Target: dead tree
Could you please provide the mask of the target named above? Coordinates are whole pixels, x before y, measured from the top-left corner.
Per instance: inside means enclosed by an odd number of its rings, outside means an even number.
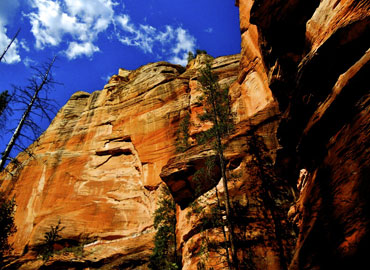
[[[26,87],[20,87],[14,86],[14,93],[15,91],[14,101],[19,108],[14,109],[14,111],[19,111],[23,112],[22,116],[19,121],[1,157],[0,164],[0,171],[3,171],[8,160],[12,160],[10,157],[11,151],[15,148],[19,151],[23,151],[27,149],[24,145],[24,141],[34,142],[41,133],[42,130],[35,120],[35,116],[41,119],[47,118],[51,122],[51,117],[55,111],[55,103],[48,97],[48,93],[53,85],[57,82],[54,81],[51,71],[56,59],[55,56],[50,62],[39,67],[31,67],[34,71],[34,76],[29,81],[29,85]]]
[[[6,90],[0,93],[0,128],[3,128],[4,124],[5,123],[7,119],[7,115],[11,113],[11,110],[9,106],[8,105],[10,102],[12,98],[12,95],[8,92],[10,91]],[[0,62],[4,59],[5,55],[8,51],[11,46],[17,37],[20,31],[20,27],[18,30],[6,47],[0,57]]]
[[[0,62],[2,61],[5,56],[5,55],[11,46],[13,42],[14,42],[18,35],[20,31],[20,27],[18,30],[11,40],[8,45],[4,50],[0,57]]]

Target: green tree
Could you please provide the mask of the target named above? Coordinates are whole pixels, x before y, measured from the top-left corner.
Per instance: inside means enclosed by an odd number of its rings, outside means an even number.
[[[16,227],[14,223],[15,203],[14,199],[10,200],[7,199],[1,191],[0,194],[0,268],[4,262],[5,257],[12,249],[11,245],[8,242],[8,237],[15,233],[16,231]]]
[[[54,227],[55,226],[50,226],[50,230],[44,233],[44,243],[40,245],[38,253],[42,256],[43,261],[48,261],[50,257],[52,257],[54,253],[54,245],[61,237],[60,232],[66,228],[61,226],[61,220],[59,220],[57,225]]]
[[[162,269],[170,270],[181,269],[181,262],[179,257],[177,253],[176,232],[176,205],[173,199],[167,186],[163,185],[160,191],[161,192],[158,203],[158,206],[154,213],[154,228],[157,230],[154,241],[155,246],[154,247],[153,252],[150,258],[149,268],[155,270],[164,270]]]
[[[0,129],[4,129],[3,128],[7,120],[8,116],[11,112],[11,110],[9,106],[8,105],[11,99],[11,96],[7,90],[6,90],[1,93],[0,94]]]
[[[207,51],[205,50],[196,49],[196,56],[199,55],[203,54],[207,54]]]
[[[176,138],[175,142],[176,152],[179,153],[186,151],[190,146],[189,142],[190,134],[189,136],[190,118],[190,114],[187,112],[183,119],[181,120],[178,128],[176,132]]]
[[[190,52],[189,50],[187,59],[188,63],[192,60],[195,59],[194,53],[191,51]]]
[[[195,196],[198,198],[190,204],[191,210],[186,217],[190,218],[194,213],[199,221],[199,228],[198,226],[201,238],[201,244],[199,250],[195,255],[200,258],[197,267],[200,269],[212,269],[217,266],[217,267],[226,266],[230,269],[232,268],[232,264],[230,260],[230,254],[227,234],[225,227],[227,224],[224,218],[225,216],[225,207],[220,197],[217,185],[218,180],[216,179],[215,174],[216,169],[215,165],[217,161],[215,156],[206,159],[205,163],[205,167],[198,170],[194,173],[193,180],[195,184]],[[215,187],[211,190],[211,194],[207,193],[202,196],[202,186],[207,183]],[[214,235],[222,235],[224,240],[223,242],[212,240]],[[208,233],[212,231],[211,235]],[[204,207],[206,205],[209,207]]]
[[[212,72],[211,64],[207,63],[205,67],[200,70],[200,76],[198,80],[201,84],[203,93],[202,99],[204,106],[204,113],[198,117],[204,122],[212,122],[212,127],[198,136],[198,143],[203,144],[210,143],[215,152],[219,162],[224,190],[223,195],[224,205],[225,209],[226,223],[228,230],[228,243],[233,261],[230,262],[228,257],[229,268],[237,269],[238,265],[237,255],[237,251],[235,246],[234,227],[232,220],[233,215],[232,210],[230,197],[228,189],[228,184],[229,180],[226,171],[226,163],[224,153],[225,144],[221,141],[229,135],[233,127],[233,123],[228,94],[228,89],[221,89],[221,88],[218,82],[218,76]]]
[[[0,117],[2,117],[2,115],[6,108],[9,102],[10,96],[7,90],[3,92],[0,95]]]

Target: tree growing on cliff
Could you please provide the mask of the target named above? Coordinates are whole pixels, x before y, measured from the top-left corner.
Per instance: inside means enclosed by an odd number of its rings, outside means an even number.
[[[221,89],[219,84],[217,75],[212,72],[211,64],[207,63],[205,67],[200,70],[200,74],[199,81],[202,86],[203,95],[201,99],[204,105],[204,113],[198,117],[202,122],[208,122],[212,123],[212,127],[198,136],[198,142],[201,144],[211,143],[212,148],[214,149],[219,163],[224,191],[223,197],[225,212],[228,241],[225,243],[229,245],[232,259],[228,266],[231,268],[237,269],[238,265],[237,252],[235,244],[234,227],[232,220],[233,215],[232,210],[230,196],[228,190],[228,184],[229,180],[226,171],[226,163],[224,153],[224,148],[225,146],[222,141],[225,137],[229,135],[233,127],[233,123],[228,94],[228,89]],[[216,188],[216,193],[218,192]]]
[[[160,195],[158,203],[157,208],[154,213],[154,227],[157,231],[155,236],[154,243],[155,245],[150,260],[149,268],[155,270],[159,270],[166,269],[170,270],[181,269],[181,262],[179,257],[177,253],[176,230],[176,205],[173,199],[167,186],[163,185],[162,186],[160,191]]]
[[[191,51],[190,52],[189,50],[187,59],[188,63],[192,60],[195,59],[194,53]]]
[[[40,256],[41,254],[43,261],[48,261],[50,257],[54,256],[54,244],[61,238],[62,238],[60,234],[63,229],[64,231],[65,227],[63,226],[62,228],[61,224],[61,220],[59,220],[57,225],[55,227],[51,225],[50,230],[44,233],[44,242],[38,248],[38,252]]]
[[[31,142],[35,141],[41,133],[41,129],[33,117],[37,117],[42,119],[46,118],[51,122],[51,116],[55,111],[55,107],[53,101],[48,98],[48,93],[55,82],[51,71],[56,59],[55,57],[47,64],[45,64],[40,67],[32,67],[34,75],[29,81],[29,85],[26,87],[20,87],[14,86],[14,95],[13,100],[17,105],[16,110],[23,112],[21,117],[4,151],[1,155],[0,164],[0,171],[4,170],[7,161],[12,160],[10,157],[11,151],[15,148],[20,151],[26,150],[26,147],[22,145],[23,140],[27,140]]]
[[[175,142],[176,152],[179,153],[186,151],[190,146],[189,140],[190,136],[189,132],[190,120],[190,114],[187,112],[183,119],[181,120],[178,128],[176,132],[176,137]]]
[[[10,244],[8,242],[8,237],[15,233],[16,231],[16,227],[14,223],[15,203],[14,199],[10,200],[7,199],[1,191],[0,194],[0,267],[3,265],[5,256],[12,248]]]
[[[205,167],[198,170],[194,173],[193,178],[195,185],[195,197],[199,197],[190,204],[191,210],[186,217],[189,218],[193,215],[196,215],[198,220],[200,221],[198,226],[201,242],[198,250],[194,254],[199,257],[198,269],[212,269],[216,267],[221,269],[225,268],[232,269],[232,263],[230,259],[230,247],[226,229],[225,212],[224,204],[221,199],[217,184],[218,180],[215,176],[217,157],[213,156],[206,159]],[[209,183],[207,184],[215,187],[203,195],[202,193],[202,187],[204,183]]]

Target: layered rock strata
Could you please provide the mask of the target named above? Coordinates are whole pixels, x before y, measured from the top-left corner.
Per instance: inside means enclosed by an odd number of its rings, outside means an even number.
[[[323,1],[255,1],[251,13],[251,21],[258,26],[265,66],[269,77],[269,85],[278,102],[283,115],[278,131],[278,135],[282,148],[278,153],[276,170],[293,184],[301,169],[308,171],[304,186],[300,185],[300,189],[295,220],[298,224],[298,239],[290,269],[361,269],[367,262],[366,250],[370,249],[369,232],[369,201],[366,196],[369,192],[369,96],[368,75],[370,71],[369,65],[370,7],[369,1],[344,1],[327,0]]]
[[[253,0],[236,0],[240,12],[241,54],[217,58],[212,61],[213,71],[218,74],[220,85],[229,88],[232,111],[235,117],[235,131],[224,141],[228,171],[233,178],[228,187],[238,210],[237,230],[242,239],[238,254],[240,269],[361,269],[360,265],[367,265],[367,252],[370,248],[369,183],[370,99],[367,78],[369,73],[370,2],[365,0],[280,1]],[[204,237],[200,231],[201,217],[191,212],[191,203],[197,201],[207,212],[215,201],[215,185],[222,196],[223,190],[216,164],[212,183],[204,183],[200,197],[195,196],[194,173],[204,166],[206,158],[216,155],[210,147],[196,145],[196,135],[210,126],[201,123],[197,116],[204,110],[198,98],[201,92],[198,71],[210,57],[201,54],[185,68],[162,62],[147,65],[133,71],[121,69],[102,90],[93,93],[77,92],[60,111],[46,132],[30,147],[32,158],[23,153],[18,157],[22,166],[17,168],[8,167],[14,175],[2,174],[1,188],[11,197],[15,196],[17,204],[16,221],[18,232],[13,238],[15,255],[20,256],[12,265],[13,269],[145,269],[153,243],[152,215],[157,199],[157,187],[164,181],[169,187],[178,205],[177,218],[178,251],[182,255],[183,269],[196,269],[201,258],[196,255]],[[35,249],[42,243],[44,233],[60,221],[65,228],[61,233],[62,239],[55,248],[61,251],[47,263],[37,258]],[[178,124],[188,112],[193,123],[189,129],[191,146],[185,153],[175,154],[174,139]],[[219,254],[210,254],[209,264],[217,270],[224,266]],[[208,227],[207,233],[211,240],[222,242],[217,230]],[[82,255],[65,251],[83,244]]]
[[[81,92],[75,93],[64,107],[60,110],[48,129],[44,133],[29,149],[32,155],[20,154],[18,158],[22,166],[16,168],[8,167],[13,175],[3,174],[1,187],[10,197],[15,196],[17,207],[15,219],[18,230],[13,239],[15,256],[23,255],[17,263],[19,269],[37,269],[42,266],[54,269],[79,265],[93,269],[115,269],[115,267],[145,267],[151,252],[154,233],[152,215],[156,206],[157,189],[161,182],[159,175],[162,168],[173,155],[175,134],[179,121],[190,106],[191,79],[196,72],[197,66],[186,68],[162,62],[147,65],[133,71],[120,69],[119,74],[112,77],[103,90],[91,93]],[[62,250],[46,263],[36,259],[36,250],[44,240],[44,234],[60,220],[63,227],[57,249]],[[214,62],[227,85],[236,74],[239,62],[239,55],[216,58]],[[84,241],[83,254],[76,257],[67,250]]]

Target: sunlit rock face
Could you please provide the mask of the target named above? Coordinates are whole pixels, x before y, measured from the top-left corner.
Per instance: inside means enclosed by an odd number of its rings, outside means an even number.
[[[241,240],[238,256],[240,269],[277,270],[324,269],[362,269],[358,265],[368,265],[367,252],[370,248],[369,181],[369,136],[370,132],[369,109],[370,100],[368,82],[369,67],[370,3],[364,0],[269,1],[265,0],[236,0],[240,12],[241,54],[215,58],[201,54],[184,67],[163,62],[149,64],[132,71],[123,69],[113,76],[103,90],[91,93],[77,92],[59,112],[47,130],[30,148],[32,155],[19,154],[20,167],[8,166],[13,175],[1,174],[1,188],[10,198],[14,196],[17,203],[15,219],[18,230],[11,240],[14,244],[14,253],[18,258],[9,269],[146,269],[153,244],[154,231],[152,217],[158,196],[158,186],[165,181],[177,203],[177,247],[185,270],[196,269],[201,258],[196,256],[204,237],[200,231],[201,217],[192,211],[190,204],[196,200],[207,212],[216,199],[215,184],[221,198],[224,192],[217,161],[212,175],[214,183],[203,183],[200,197],[195,197],[194,173],[205,165],[205,159],[216,155],[210,147],[196,145],[196,135],[210,127],[210,123],[202,123],[197,116],[203,112],[200,96],[199,69],[212,59],[212,69],[219,77],[220,86],[229,88],[231,109],[234,116],[235,128],[232,134],[224,140],[226,164],[231,178],[228,188],[237,210],[236,229]],[[59,219],[64,227],[55,249],[61,251],[46,263],[36,256],[36,249],[52,226],[57,226]],[[188,112],[192,121],[189,131],[191,147],[183,153],[175,153],[175,134],[180,122]],[[225,267],[219,254],[211,253],[209,263],[215,270]],[[210,239],[220,243],[223,239],[218,230],[210,229],[206,231]],[[63,252],[83,243],[83,252]]]
[[[190,107],[190,80],[196,72],[196,67],[186,69],[180,66],[160,62],[147,65],[133,71],[120,69],[118,75],[114,75],[104,89],[93,93],[77,92],[59,112],[51,124],[38,141],[31,146],[32,158],[23,153],[18,157],[22,165],[17,169],[7,168],[13,171],[13,177],[3,173],[2,189],[10,196],[15,196],[17,207],[15,219],[18,230],[13,238],[15,255],[24,255],[20,260],[23,264],[20,269],[38,269],[42,264],[41,260],[35,261],[35,248],[43,242],[45,233],[60,222],[65,228],[61,231],[60,250],[88,237],[82,257],[75,258],[69,253],[56,255],[46,264],[50,269],[69,266],[72,259],[83,266],[100,269],[104,264],[107,270],[122,267],[137,269],[145,269],[153,246],[154,233],[152,215],[156,206],[157,189],[161,182],[159,175],[163,167],[174,154],[174,144],[175,134],[179,121]],[[233,81],[239,66],[239,55],[215,59],[214,63],[220,66],[220,74],[225,81]]]
[[[279,106],[269,87],[268,75],[265,69],[259,43],[257,27],[250,24],[249,17],[252,1],[239,2],[240,12],[240,21],[242,33],[242,44],[241,57],[238,69],[231,84],[223,78],[224,71],[219,69],[216,61],[212,66],[214,73],[219,74],[219,85],[229,85],[229,90],[231,109],[234,117],[235,129],[229,138],[224,140],[226,147],[225,154],[230,182],[228,187],[232,200],[235,204],[238,218],[235,222],[237,228],[240,248],[238,253],[240,269],[286,269],[290,259],[295,237],[290,225],[287,221],[286,216],[293,196],[287,182],[276,175],[273,168],[276,158],[276,152],[280,148],[276,135],[280,120]],[[201,232],[202,219],[192,208],[192,202],[197,201],[203,209],[210,212],[216,203],[216,198],[214,186],[208,182],[202,183],[201,188],[202,195],[198,198],[194,197],[195,191],[199,187],[194,176],[195,172],[204,167],[208,157],[215,156],[215,152],[208,146],[200,146],[195,143],[190,149],[173,157],[162,170],[161,177],[170,188],[175,200],[179,204],[178,215],[178,249],[182,252],[183,269],[190,270],[196,270],[203,256],[196,256],[204,242],[208,239],[216,241],[221,246],[223,241],[222,232],[216,229],[211,229]],[[195,102],[191,102],[190,112],[193,123],[189,130],[194,142],[198,133],[209,128],[208,123],[202,124],[197,117],[204,109]],[[225,269],[225,257],[218,252],[210,252],[206,260],[212,269]],[[190,83],[191,97],[194,101],[201,91],[198,77],[194,76]],[[223,196],[224,189],[220,181],[221,174],[217,164],[212,176],[218,187],[219,197]]]

